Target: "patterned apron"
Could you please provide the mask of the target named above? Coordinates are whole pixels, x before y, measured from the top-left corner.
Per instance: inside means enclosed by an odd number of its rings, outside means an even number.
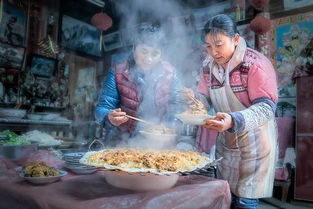
[[[274,118],[265,124],[253,130],[239,133],[219,132],[216,144],[216,158],[224,157],[218,166],[217,173],[219,178],[227,180],[230,186],[231,192],[240,197],[251,198],[259,198],[272,196],[275,169],[277,146],[276,140],[277,136]],[[247,108],[242,104],[240,102],[232,91],[229,80],[229,62],[224,76],[225,80],[223,87],[216,89],[209,88],[211,100],[216,112],[224,112],[228,113],[243,110]],[[213,63],[210,69],[210,80],[212,77]]]

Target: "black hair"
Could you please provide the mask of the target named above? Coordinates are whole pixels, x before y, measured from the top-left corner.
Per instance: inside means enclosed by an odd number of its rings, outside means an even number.
[[[160,24],[156,23],[143,23],[145,24],[141,24],[137,29],[137,34],[135,35],[134,42],[134,46],[136,46],[139,44],[146,44],[150,46],[160,47],[161,48],[164,44],[165,36]]]
[[[215,35],[219,33],[222,33],[231,38],[233,38],[234,37],[236,33],[238,33],[236,24],[234,20],[229,16],[224,14],[218,14],[220,15],[216,15],[210,18],[205,25],[202,31],[202,35],[201,37],[203,42],[204,40],[206,35],[209,34],[213,34]]]
[[[140,25],[137,29],[137,33],[134,38],[133,41],[133,45],[134,49],[137,45],[141,44],[145,44],[149,46],[156,47],[161,49],[165,42],[165,35],[159,23],[145,23]],[[128,59],[128,61],[130,68],[134,67],[136,64],[134,58],[133,53],[131,53]]]

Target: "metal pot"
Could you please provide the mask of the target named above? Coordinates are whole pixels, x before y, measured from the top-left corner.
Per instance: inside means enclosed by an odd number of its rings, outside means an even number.
[[[196,135],[197,127],[193,125],[185,124],[184,124],[181,131],[181,135],[186,136],[194,136]]]

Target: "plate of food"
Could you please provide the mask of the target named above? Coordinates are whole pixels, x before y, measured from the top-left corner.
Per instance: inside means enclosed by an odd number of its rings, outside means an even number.
[[[206,114],[196,114],[185,112],[183,113],[174,115],[177,117],[175,118],[177,118],[183,122],[183,123],[191,125],[203,125],[205,124],[204,120],[207,119],[213,119],[214,117],[214,116]]]
[[[116,148],[114,149],[105,149],[98,151],[94,151],[88,152],[80,159],[80,163],[84,165],[90,166],[94,166],[98,168],[102,168],[114,170],[119,170],[131,173],[153,173],[158,175],[162,175],[175,174],[181,172],[189,172],[198,169],[202,168],[208,164],[212,162],[212,160],[206,156],[194,151],[181,150],[177,149],[160,150],[156,149],[125,148]]]
[[[179,173],[182,172],[192,171],[204,167],[212,162],[212,160],[201,154],[193,151],[179,150],[177,149],[165,150],[130,148],[116,148],[114,149],[106,149],[98,151],[88,152],[81,158],[80,163],[86,165],[101,168],[100,173],[102,173],[108,183],[116,187],[140,191],[150,191],[170,188],[175,185],[179,177]]]
[[[208,114],[204,104],[202,102],[195,98],[190,96],[192,101],[193,102],[189,104],[188,108],[185,112],[178,114],[175,115],[176,117],[177,118],[183,122],[183,123],[191,125],[203,125],[205,124],[204,120],[207,119],[211,119],[215,117]]]
[[[60,180],[63,176],[67,175],[67,171],[59,170],[55,168],[47,166],[45,163],[41,162],[32,162],[30,163],[29,163],[23,167],[21,167],[17,168],[18,172],[19,170],[20,172],[19,176],[23,179],[31,183],[36,184],[47,184],[55,182]]]

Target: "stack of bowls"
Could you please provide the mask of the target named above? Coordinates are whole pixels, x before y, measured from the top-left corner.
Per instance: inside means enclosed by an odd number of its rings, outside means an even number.
[[[202,175],[214,178],[216,178],[216,168],[215,166],[211,166],[205,169],[202,169],[196,174],[201,175]]]
[[[96,172],[96,168],[94,167],[82,165],[79,162],[79,161],[85,153],[83,152],[75,152],[77,153],[72,153],[64,154],[63,156],[63,160],[66,162],[65,167],[74,173],[79,174],[90,174]]]

